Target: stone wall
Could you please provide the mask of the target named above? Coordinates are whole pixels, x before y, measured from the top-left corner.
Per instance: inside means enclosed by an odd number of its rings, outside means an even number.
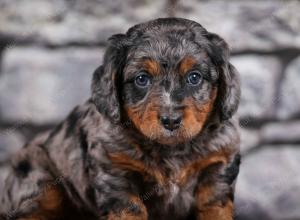
[[[18,149],[35,134],[50,128],[63,119],[74,106],[81,103],[89,97],[89,88],[92,71],[100,64],[107,38],[114,33],[123,32],[133,24],[159,17],[163,17],[173,14],[198,21],[210,31],[218,33],[230,44],[232,51],[232,62],[240,72],[242,84],[242,97],[239,112],[241,123],[243,161],[237,186],[236,201],[236,215],[238,219],[246,220],[269,219],[300,219],[300,124],[300,1],[294,0],[271,1],[253,0],[239,0],[213,1],[187,0],[166,2],[161,0],[116,0],[112,1],[98,0],[33,0],[29,2],[24,0],[0,0],[0,154],[0,164],[5,164],[9,156]]]

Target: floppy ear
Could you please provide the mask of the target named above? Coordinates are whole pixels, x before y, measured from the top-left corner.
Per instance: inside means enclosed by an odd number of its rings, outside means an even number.
[[[207,38],[211,42],[212,58],[216,65],[218,69],[219,77],[219,81],[218,100],[220,112],[221,120],[227,120],[231,118],[238,108],[240,97],[240,84],[239,75],[235,67],[228,61],[229,57],[229,51],[227,43],[220,37],[215,34],[209,33]]]
[[[96,106],[99,112],[103,114],[109,118],[112,122],[117,123],[120,121],[121,114],[120,111],[120,95],[119,93],[120,89],[120,85],[118,85],[120,81],[125,57],[125,49],[123,46],[122,42],[125,42],[125,35],[118,34],[120,35],[113,35],[109,40],[110,44],[107,49],[105,53],[104,58],[103,65],[96,69],[93,76],[92,83],[92,100]]]
[[[220,76],[220,81],[219,92],[221,101],[220,103],[221,115],[221,119],[223,120],[227,120],[231,118],[236,111],[237,111],[240,99],[241,92],[240,89],[240,82],[238,73],[236,69],[232,64],[228,63],[223,67],[223,73],[221,78]]]

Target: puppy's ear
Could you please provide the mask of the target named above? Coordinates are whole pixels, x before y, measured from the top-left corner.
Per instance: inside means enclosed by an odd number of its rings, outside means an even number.
[[[121,34],[117,35],[113,35],[109,40],[109,45],[105,53],[104,58],[103,65],[96,69],[93,76],[92,85],[92,100],[96,106],[99,112],[103,114],[109,118],[112,122],[117,123],[120,121],[121,114],[120,111],[120,96],[119,91],[121,90],[119,84],[121,77],[125,56],[125,42],[126,36]]]
[[[229,57],[229,51],[227,43],[220,37],[218,35],[209,33],[207,37],[211,44],[211,56],[216,65],[218,69],[219,77],[219,82],[218,101],[220,112],[221,120],[227,120],[231,118],[238,108],[240,97],[240,84],[239,75],[235,67],[228,61]]]
[[[223,67],[223,73],[220,78],[219,95],[221,100],[220,104],[221,114],[221,119],[224,120],[230,119],[236,111],[237,111],[240,99],[241,92],[240,89],[240,82],[238,73],[236,69],[232,64],[228,63],[227,65]]]

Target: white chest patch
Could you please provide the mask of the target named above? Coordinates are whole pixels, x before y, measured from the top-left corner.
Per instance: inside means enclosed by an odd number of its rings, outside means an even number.
[[[172,203],[177,196],[178,196],[180,189],[178,185],[172,182],[171,181],[169,188],[169,194],[170,192],[168,199],[168,203]]]

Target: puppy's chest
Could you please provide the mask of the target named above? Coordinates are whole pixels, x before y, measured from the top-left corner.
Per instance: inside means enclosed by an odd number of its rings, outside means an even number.
[[[187,216],[190,211],[195,203],[195,198],[194,193],[198,184],[197,183],[197,177],[195,176],[190,177],[188,181],[184,182],[180,182],[180,171],[176,171],[171,175],[165,177],[164,184],[145,180],[142,183],[140,197],[146,206],[148,207],[149,215],[153,217],[152,219],[157,219],[156,217],[160,216],[164,216],[163,220],[164,219],[175,218]]]
[[[167,205],[167,204],[171,204],[176,203],[183,200],[187,202],[187,198],[189,201],[193,197],[193,193],[196,187],[197,183],[197,179],[193,176],[188,182],[183,185],[180,183],[175,179],[171,178],[167,179],[163,184],[161,184],[150,182],[144,182],[144,185],[147,186],[143,193],[143,194],[147,196],[148,194],[148,198],[143,198],[146,199],[151,199],[151,191],[152,193],[153,198],[158,197]]]
[[[182,158],[173,158],[168,160],[142,159],[135,159],[123,153],[110,154],[110,159],[112,163],[112,167],[116,168],[121,171],[121,174],[132,187],[145,204],[150,212],[150,216],[158,216],[149,219],[170,219],[168,218],[178,219],[182,219],[175,216],[188,216],[195,203],[195,193],[201,181],[199,179],[202,174],[211,175],[207,173],[212,166],[225,162],[225,156],[221,153],[216,153],[203,157],[196,155],[188,155],[188,157]],[[163,218],[160,218],[159,216],[167,216]],[[180,213],[175,212],[180,211]]]

